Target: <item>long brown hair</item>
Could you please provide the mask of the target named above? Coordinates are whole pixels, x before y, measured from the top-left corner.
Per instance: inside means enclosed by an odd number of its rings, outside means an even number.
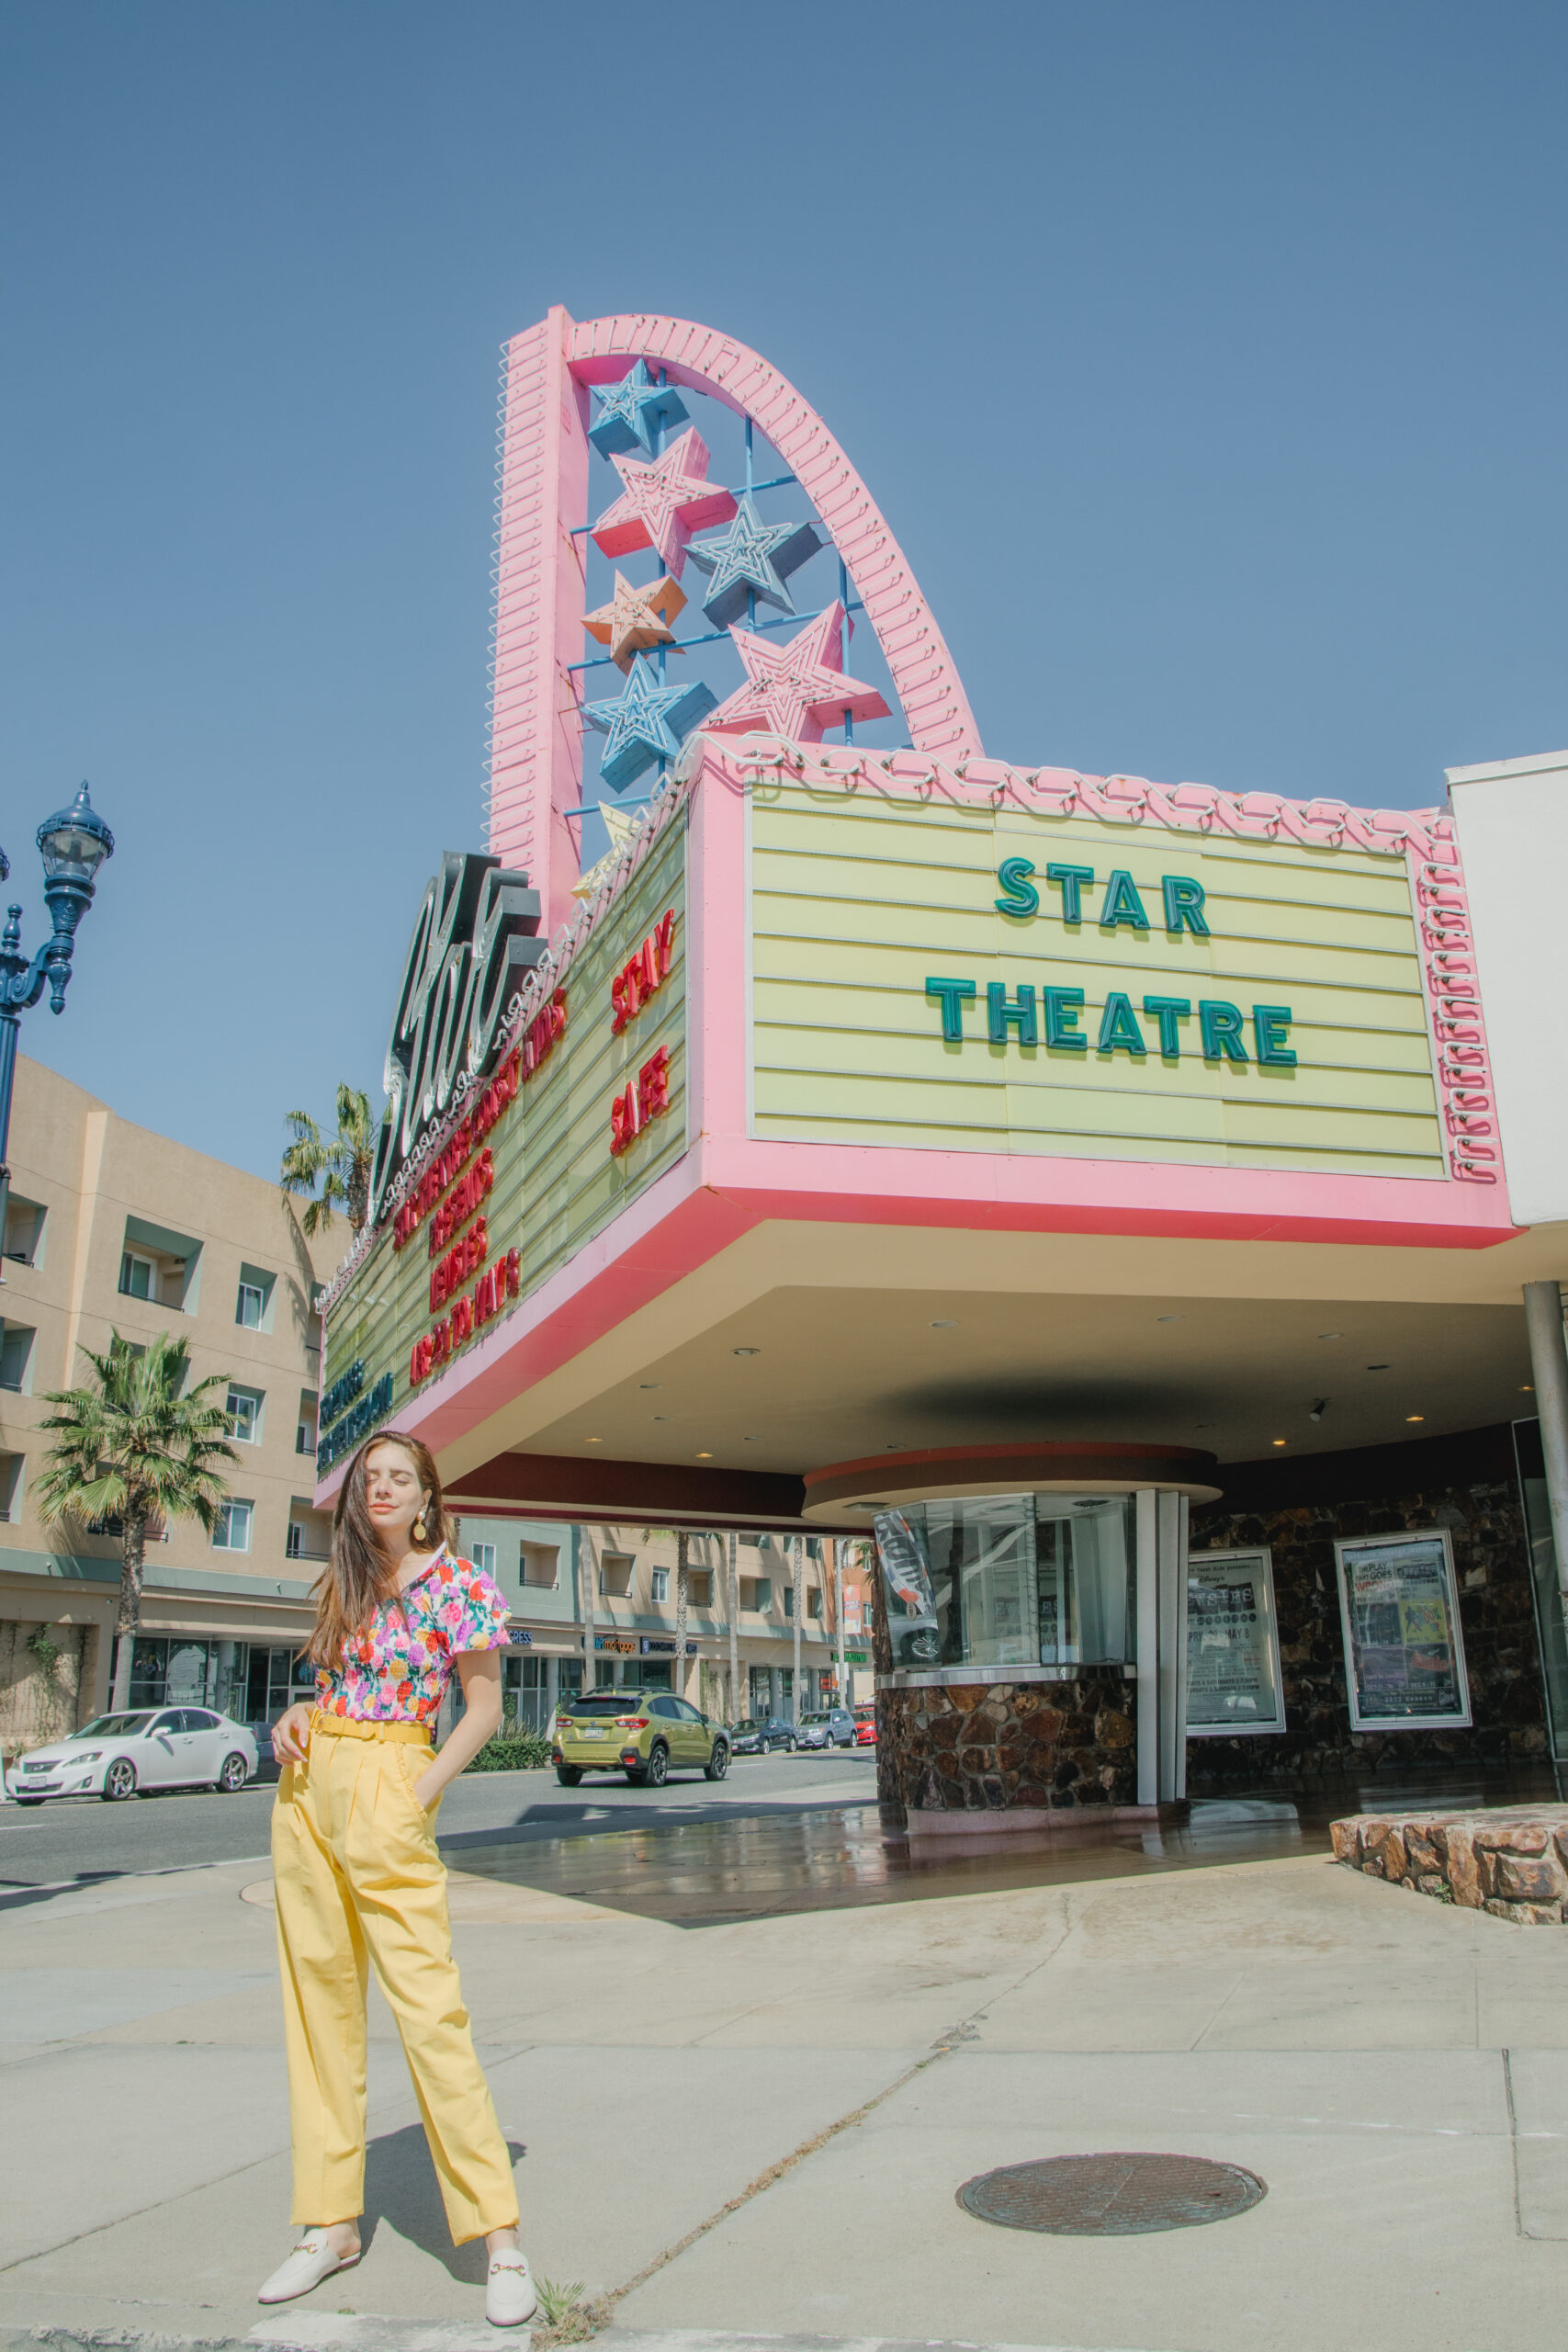
[[[313,1588],[317,1620],[305,1655],[311,1664],[333,1671],[342,1663],[344,1645],[365,1629],[377,1608],[395,1592],[396,1564],[388,1558],[366,1498],[367,1454],[378,1446],[392,1443],[405,1452],[413,1465],[427,1500],[423,1510],[424,1540],[412,1547],[434,1553],[443,1544],[456,1545],[456,1532],[446,1513],[438,1470],[429,1449],[417,1439],[394,1430],[383,1430],[371,1436],[355,1452],[336,1499],[329,1565]]]

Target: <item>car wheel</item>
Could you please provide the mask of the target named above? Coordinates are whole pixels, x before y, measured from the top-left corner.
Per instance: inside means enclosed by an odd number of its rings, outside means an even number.
[[[246,1785],[248,1774],[244,1758],[237,1752],[230,1755],[224,1759],[216,1785],[219,1791],[229,1793],[237,1792]]]
[[[716,1742],[708,1763],[705,1769],[705,1777],[711,1782],[721,1781],[725,1777],[728,1768],[729,1751],[727,1744],[721,1740]]]
[[[45,1800],[40,1797],[30,1796],[25,1797],[18,1796],[15,1801],[17,1804],[25,1806],[34,1806],[41,1804]]]
[[[792,1736],[785,1741],[785,1754],[794,1755],[797,1750],[797,1741]]]
[[[668,1749],[661,1744],[657,1744],[651,1750],[646,1770],[646,1783],[656,1787],[662,1786],[667,1780],[669,1762]]]
[[[101,1795],[104,1801],[110,1802],[123,1801],[137,1792],[137,1778],[134,1766],[128,1759],[121,1758],[114,1760],[106,1770]]]
[[[556,1766],[556,1776],[559,1784],[568,1787],[576,1787],[581,1783],[582,1777],[582,1768],[563,1764]]]

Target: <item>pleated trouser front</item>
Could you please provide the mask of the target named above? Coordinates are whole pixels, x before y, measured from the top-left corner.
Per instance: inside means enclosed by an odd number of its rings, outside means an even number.
[[[427,1734],[407,1725],[344,1724],[316,1715],[305,1764],[284,1768],[273,1818],[272,1843],[290,2098],[294,2223],[324,2224],[353,2219],[363,2211],[366,2132],[367,1972],[370,1964],[397,2021],[455,2244],[517,2223],[518,2207],[508,2153],[476,2053],[451,1947],[446,1871],[413,1784],[431,1758]]]

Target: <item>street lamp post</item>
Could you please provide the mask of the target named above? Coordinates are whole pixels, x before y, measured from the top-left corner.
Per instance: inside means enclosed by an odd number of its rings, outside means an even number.
[[[73,804],[52,816],[38,830],[37,842],[43,865],[45,899],[53,923],[50,936],[29,961],[20,951],[21,906],[10,905],[0,940],[0,1248],[3,1251],[9,1197],[8,1137],[21,1012],[38,1002],[47,983],[53,1012],[62,1012],[76,927],[95,896],[95,876],[114,847],[113,835],[90,807],[87,783],[84,782]],[[0,1803],[9,1798],[4,1758],[0,1754]],[[9,877],[10,861],[0,849],[0,883]],[[5,1320],[0,1315],[0,1342],[4,1339]]]
[[[0,941],[0,1249],[3,1245],[9,1191],[8,1135],[21,1012],[37,1003],[48,984],[51,1009],[57,1014],[63,1010],[77,924],[94,899],[96,873],[115,848],[112,833],[90,806],[88,786],[85,781],[73,803],[47,820],[36,835],[44,872],[44,895],[53,926],[50,936],[29,961],[20,951],[21,906],[11,905]],[[10,861],[0,849],[0,883],[9,877]]]

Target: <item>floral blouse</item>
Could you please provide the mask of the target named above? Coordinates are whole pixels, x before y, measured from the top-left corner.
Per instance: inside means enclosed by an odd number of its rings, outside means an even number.
[[[457,1655],[508,1645],[507,1602],[491,1577],[466,1559],[454,1557],[443,1547],[404,1592],[380,1606],[364,1630],[344,1643],[342,1666],[334,1671],[317,1669],[317,1704],[326,1713],[363,1721],[429,1723],[439,1712]]]

